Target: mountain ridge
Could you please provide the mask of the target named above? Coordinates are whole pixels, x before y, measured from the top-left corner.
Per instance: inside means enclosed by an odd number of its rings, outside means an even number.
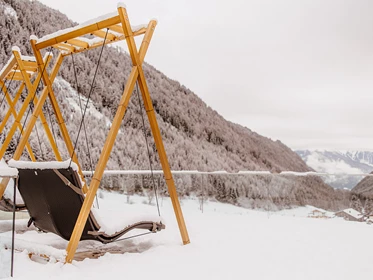
[[[354,176],[349,176],[346,174],[367,174],[373,171],[373,152],[369,151],[357,151],[325,150],[296,150],[296,152],[307,164],[309,166],[318,172],[337,174],[336,176],[331,176],[325,177],[325,182],[336,188],[343,189],[343,188],[350,189],[354,188],[362,179],[362,177]]]

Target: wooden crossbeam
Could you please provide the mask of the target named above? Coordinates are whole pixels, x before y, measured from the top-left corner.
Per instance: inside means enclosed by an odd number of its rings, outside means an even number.
[[[8,110],[5,116],[0,125],[0,133],[2,132],[6,125],[9,119],[12,114],[11,110]],[[15,109],[15,106],[19,99],[26,84],[22,83],[16,95],[13,100],[13,103],[10,105],[13,106]],[[2,81],[0,81],[2,85],[4,85]],[[7,90],[6,88],[5,90]]]
[[[38,69],[37,65],[33,66],[26,66],[24,65],[25,70],[30,73],[30,77],[31,76],[35,73],[36,73]],[[31,73],[32,71],[32,75]]]
[[[79,48],[83,48],[85,49],[89,47],[89,44],[88,43],[78,39],[71,39],[65,42],[66,43],[67,43],[71,45],[75,46]]]
[[[35,68],[37,70],[38,65],[37,64],[36,62],[32,61],[22,60],[23,64],[25,68]]]
[[[23,76],[21,72],[17,71],[16,72],[12,71],[4,78],[8,80],[14,79],[13,80],[21,81],[23,80]],[[29,73],[27,73],[28,77],[31,77],[31,74]]]
[[[124,35],[124,33],[123,29],[121,25],[112,25],[114,26],[110,26],[109,29],[116,32]],[[141,28],[135,31],[133,31],[133,36],[138,36],[142,35],[146,33],[147,29],[148,28],[145,27]],[[124,39],[123,37],[122,39]]]
[[[22,83],[14,99],[15,100],[11,100],[8,90],[5,85],[2,81],[0,81],[0,85],[3,90],[5,97],[6,100],[9,106],[9,108],[8,112],[13,115],[13,116],[15,120],[17,118],[17,114],[15,108],[16,102],[17,104],[18,99],[22,92],[24,88],[24,83]],[[26,149],[32,161],[36,161],[36,159],[31,147],[31,146],[28,141],[26,144]],[[6,115],[0,126],[0,134],[3,130],[8,120],[10,115],[7,117]],[[23,133],[23,126],[19,123],[17,123],[17,129],[21,132],[19,133]]]
[[[133,36],[137,36],[145,34],[147,30],[147,28],[142,28],[133,32]]]
[[[91,34],[101,38],[105,39],[105,35],[106,36],[106,40],[112,41],[116,39],[116,36],[110,33],[107,33],[106,35],[106,31],[98,30],[99,31],[95,31],[91,33]]]
[[[120,23],[120,21],[119,16],[115,16],[110,18],[99,21],[99,22],[84,26],[81,28],[72,30],[72,31],[66,33],[35,44],[36,51],[42,49],[67,41],[71,39],[75,39],[78,37],[93,33],[94,32],[108,27],[112,25],[114,25]]]
[[[16,61],[14,57],[12,56],[10,60],[7,64],[7,67],[4,69],[3,70],[0,74],[0,80],[2,80],[3,81],[10,71],[13,69],[14,65],[16,65]]]
[[[114,25],[107,27],[111,30],[121,34],[124,34],[123,29],[121,25]]]
[[[58,43],[60,44],[53,45],[53,47],[59,49],[63,51],[73,52],[75,51],[75,47],[69,44],[63,43]]]

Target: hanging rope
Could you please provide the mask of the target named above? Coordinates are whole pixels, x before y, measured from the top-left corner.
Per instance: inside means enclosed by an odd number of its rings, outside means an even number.
[[[72,62],[74,73],[76,90],[79,98],[79,105],[81,113],[82,116],[83,114],[83,110],[81,102],[81,97],[79,92],[79,88],[77,76],[74,59],[74,55],[72,53],[71,58],[72,56]],[[83,119],[83,127],[85,135],[86,145],[88,153],[90,167],[92,178],[93,176],[93,166],[91,154],[89,145],[88,140],[87,132],[85,122]]]
[[[139,105],[140,112],[139,112],[141,116],[143,127],[144,136],[146,144],[149,162],[151,173],[152,182],[153,186],[153,190],[155,195],[158,213],[159,217],[160,215],[161,217],[160,210],[158,199],[157,188],[155,182],[152,164],[149,146],[148,141],[146,134],[145,122],[143,114],[143,111],[140,98],[138,83],[138,81],[136,81],[136,88]]]
[[[5,82],[4,82],[1,90],[4,94],[4,95],[0,103],[0,109],[3,103],[7,93],[5,92],[7,91],[4,91],[5,86]],[[11,84],[12,84],[13,80],[15,74],[18,69],[18,64],[17,67],[13,73],[13,74],[10,81],[8,83],[7,88],[6,86],[7,89],[10,88]],[[10,103],[9,105],[11,105]]]
[[[103,43],[100,53],[93,79],[91,85],[87,100],[85,106],[84,110],[80,124],[78,132],[75,143],[73,149],[73,153],[72,153],[69,165],[69,167],[71,166],[73,155],[74,157],[76,147],[82,127],[86,113],[87,109],[90,99],[91,95],[93,91],[95,81],[99,66],[102,55],[109,29],[107,29]]]
[[[83,110],[81,102],[81,98],[79,90],[79,86],[77,76],[75,64],[74,60],[74,56],[72,53],[71,58],[72,56],[72,62],[75,80],[76,91],[78,95],[79,101],[79,105],[81,113],[82,117],[83,115]],[[86,145],[87,148],[89,161],[91,173],[91,177],[93,178],[93,166],[91,154],[89,145],[88,141],[88,137],[85,122],[83,118],[83,127],[85,135]],[[97,194],[96,192],[96,203],[99,210],[99,204]]]
[[[141,234],[133,235],[128,237],[115,240],[110,243],[118,242],[134,238],[150,234],[154,233],[150,231],[150,232],[143,233]]]
[[[21,128],[21,132],[19,134],[18,138],[16,142],[16,147],[18,147],[20,139],[22,135],[24,128],[25,125],[29,115],[31,111],[31,107],[30,105]],[[42,79],[40,79],[37,86],[36,85],[35,92],[34,91],[32,99],[29,104],[33,104],[36,96],[37,90],[37,89],[39,86]],[[41,75],[42,77],[46,68],[47,64],[45,63],[41,73]],[[52,51],[52,49],[53,48],[49,47],[49,51],[48,55],[50,55]],[[27,87],[26,90],[27,92]]]

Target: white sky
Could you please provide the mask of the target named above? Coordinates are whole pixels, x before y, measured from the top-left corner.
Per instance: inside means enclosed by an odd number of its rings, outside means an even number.
[[[361,149],[373,150],[372,108],[373,104],[373,1],[369,0],[280,0],[233,0],[229,1],[213,0],[129,0],[125,2],[132,24],[142,24],[155,17],[159,20],[146,60],[168,76],[179,81],[192,90],[209,105],[229,120],[239,123],[267,137],[280,140],[293,149]],[[81,22],[116,10],[116,0],[79,0],[40,0],[45,4],[66,14],[74,21]]]

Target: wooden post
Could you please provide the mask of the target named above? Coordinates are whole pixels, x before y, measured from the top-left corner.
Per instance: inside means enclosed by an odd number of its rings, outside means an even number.
[[[151,129],[162,167],[166,182],[179,228],[183,243],[184,244],[190,243],[190,241],[188,233],[178,197],[175,184],[172,175],[165,150],[152,103],[143,70],[141,66],[142,62],[139,57],[144,57],[140,52],[140,56],[137,52],[136,46],[130,24],[126,9],[119,6],[118,11],[122,24],[123,29],[126,39],[133,64],[138,67],[139,74],[138,77],[139,86],[141,91],[145,109],[148,117]],[[149,26],[154,29],[156,24],[155,20],[151,22]],[[147,44],[142,43],[142,49],[147,49]]]
[[[47,71],[43,71],[45,67],[40,51],[35,47],[36,43],[36,40],[32,39],[30,41],[36,60],[38,64],[39,70],[42,74],[42,78],[46,89],[47,89],[48,95],[52,105],[59,127],[67,149],[71,158],[72,158],[73,162],[77,164],[79,173],[84,183],[83,188],[83,192],[86,193],[87,191],[87,185],[83,174],[82,169],[78,160],[77,155],[74,151],[74,148],[70,137],[64,121],[59,107],[52,87],[52,83],[55,77],[49,77]],[[58,56],[61,57],[61,61],[63,56]]]
[[[103,148],[89,188],[85,198],[70,240],[66,250],[67,251],[66,262],[71,263],[75,254],[76,249],[89,214],[96,194],[99,187],[102,176],[108,160],[118,132],[120,127],[121,122],[125,114],[138,74],[137,67],[132,67],[132,71],[128,80],[118,107],[116,114],[114,118]]]

